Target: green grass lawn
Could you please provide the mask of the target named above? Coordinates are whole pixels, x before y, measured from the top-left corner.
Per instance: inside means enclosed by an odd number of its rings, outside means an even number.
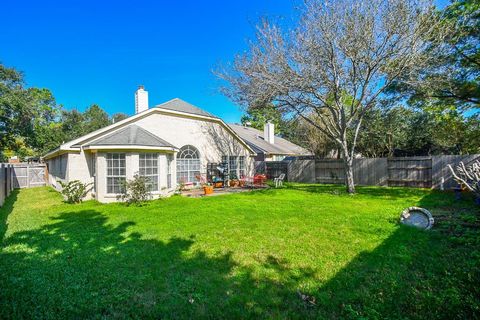
[[[480,317],[480,261],[479,210],[470,200],[454,201],[453,194],[414,189],[359,188],[356,196],[349,196],[339,187],[311,185],[291,185],[283,189],[195,199],[178,197],[154,201],[142,207],[129,207],[119,204],[101,204],[91,201],[78,205],[64,204],[59,194],[48,188],[26,189],[14,192],[0,212],[0,318],[70,318],[321,318],[470,319]],[[434,230],[426,232],[398,225],[399,212],[414,204],[431,209],[438,222]]]

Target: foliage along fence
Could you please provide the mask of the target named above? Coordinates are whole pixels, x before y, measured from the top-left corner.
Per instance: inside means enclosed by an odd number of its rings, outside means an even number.
[[[448,155],[421,157],[372,158],[363,158],[355,159],[353,166],[355,183],[358,185],[373,186],[394,186],[428,188],[441,189],[454,189],[458,184],[453,179],[449,170],[447,164],[457,165],[461,160],[467,165],[475,160],[480,158],[480,154],[474,155]],[[289,181],[295,182],[320,183],[343,184],[345,180],[345,174],[343,160],[339,159],[319,159],[315,160],[296,160],[288,161],[284,167]],[[268,162],[265,167],[278,167],[272,162]]]
[[[2,206],[5,200],[14,188],[27,188],[46,185],[47,168],[45,164],[0,164],[0,206]]]

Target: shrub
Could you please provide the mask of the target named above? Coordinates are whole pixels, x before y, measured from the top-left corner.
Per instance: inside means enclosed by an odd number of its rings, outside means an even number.
[[[131,204],[140,205],[151,198],[151,193],[148,188],[148,181],[146,177],[140,176],[137,173],[132,180],[125,181],[123,187],[123,192],[117,197],[129,205]]]
[[[67,183],[64,183],[60,181],[59,182],[63,189],[61,190],[62,195],[64,195],[66,202],[71,203],[78,203],[82,202],[82,200],[90,190],[89,186],[93,184],[91,183],[85,184],[78,180],[74,180]]]

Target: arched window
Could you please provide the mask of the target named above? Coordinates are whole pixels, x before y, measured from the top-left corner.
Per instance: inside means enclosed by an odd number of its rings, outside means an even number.
[[[190,145],[186,145],[181,148],[178,153],[177,158],[177,183],[188,183],[195,182],[196,180],[195,176],[200,175],[200,155],[197,149]]]

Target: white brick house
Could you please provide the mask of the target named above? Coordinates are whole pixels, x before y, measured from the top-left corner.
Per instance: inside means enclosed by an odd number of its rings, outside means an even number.
[[[219,163],[227,160],[239,177],[253,175],[254,159],[256,154],[250,146],[222,120],[180,99],[174,99],[148,109],[148,94],[141,86],[136,93],[135,106],[136,114],[126,119],[71,141],[65,143],[44,156],[49,172],[49,184],[60,190],[59,181],[67,181],[79,180],[85,183],[93,183],[93,188],[88,196],[101,202],[115,202],[122,181],[132,179],[136,173],[150,177],[152,193],[156,196],[173,194],[178,182],[194,182],[195,176],[206,175],[207,163]]]

